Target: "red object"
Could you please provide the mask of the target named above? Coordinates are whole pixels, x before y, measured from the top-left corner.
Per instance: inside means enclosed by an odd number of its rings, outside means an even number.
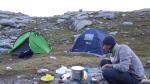
[[[59,83],[63,83],[65,82],[61,79],[60,78]]]

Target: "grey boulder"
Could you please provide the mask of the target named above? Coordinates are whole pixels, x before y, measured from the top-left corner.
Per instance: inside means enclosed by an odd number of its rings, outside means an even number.
[[[88,20],[76,20],[75,22],[74,20],[73,26],[75,27],[74,30],[77,31],[78,31],[86,27],[87,26],[92,25],[92,21]]]

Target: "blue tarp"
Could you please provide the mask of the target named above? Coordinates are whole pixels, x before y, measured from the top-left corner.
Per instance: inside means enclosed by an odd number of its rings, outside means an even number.
[[[103,51],[102,46],[104,45],[102,43],[104,39],[107,35],[107,34],[104,30],[96,29],[90,29],[86,31],[81,34],[76,40],[71,50],[69,51],[74,52],[83,52],[96,55],[99,56],[103,55],[104,54]]]

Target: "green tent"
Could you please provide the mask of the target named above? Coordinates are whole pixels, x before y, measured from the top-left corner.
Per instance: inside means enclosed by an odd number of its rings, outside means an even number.
[[[11,50],[10,49],[10,53],[14,54],[18,53],[17,54],[19,53],[20,54],[26,53],[24,52],[31,51],[33,53],[38,53],[36,54],[41,53],[50,53],[52,49],[52,47],[48,45],[47,41],[46,40],[42,35],[37,32],[27,32],[25,33],[18,37],[18,38],[14,44]]]

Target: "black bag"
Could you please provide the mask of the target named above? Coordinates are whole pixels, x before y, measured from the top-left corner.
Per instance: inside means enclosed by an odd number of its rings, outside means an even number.
[[[31,49],[23,52],[19,52],[21,53],[17,56],[20,58],[28,58],[32,57],[33,53],[31,50]]]

